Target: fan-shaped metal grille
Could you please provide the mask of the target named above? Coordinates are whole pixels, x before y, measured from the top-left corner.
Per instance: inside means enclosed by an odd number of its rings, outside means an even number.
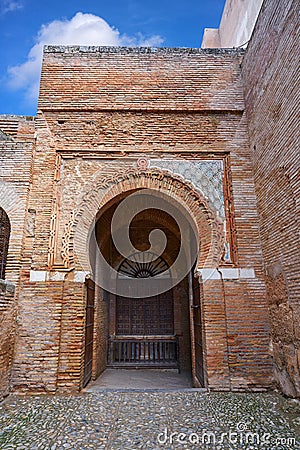
[[[127,257],[120,265],[118,270],[119,274],[121,274],[126,277],[133,278],[147,278],[157,276],[164,272],[168,271],[169,267],[165,260],[160,256],[158,256],[151,252],[139,252],[132,255],[129,260]]]

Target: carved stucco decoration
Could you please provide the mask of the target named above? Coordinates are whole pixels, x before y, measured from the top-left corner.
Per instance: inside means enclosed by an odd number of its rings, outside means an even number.
[[[215,213],[225,220],[224,196],[223,191],[223,160],[196,160],[160,159],[150,159],[150,168],[166,169],[176,175],[182,176],[184,180],[193,184],[194,189],[204,196]]]
[[[149,161],[147,157],[142,157],[137,160],[137,168],[140,170],[145,171],[149,166]]]
[[[119,170],[108,176],[103,176],[103,173],[95,174],[86,186],[77,208],[72,211],[70,219],[66,225],[62,241],[62,249],[61,253],[65,267],[71,268],[76,265],[74,251],[74,233],[80,234],[82,241],[79,258],[84,270],[90,270],[87,252],[87,244],[91,227],[100,209],[109,201],[121,193],[140,188],[146,188],[162,190],[177,199],[186,208],[188,213],[193,217],[198,229],[201,241],[198,260],[198,266],[218,266],[224,250],[224,230],[223,221],[209,205],[209,200],[200,193],[191,182],[186,180],[181,176],[166,169],[150,168],[145,170],[131,167],[124,170]]]

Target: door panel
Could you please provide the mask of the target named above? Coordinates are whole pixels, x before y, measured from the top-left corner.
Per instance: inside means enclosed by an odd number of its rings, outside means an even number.
[[[169,291],[156,296],[144,298],[137,298],[117,297],[116,314],[116,335],[139,335],[143,336],[152,335],[172,335],[174,332],[174,317],[173,298],[172,291]]]
[[[192,285],[193,289],[193,303],[192,308],[193,320],[194,334],[195,356],[195,375],[200,385],[204,387],[204,378],[203,355],[202,325],[201,304],[201,293],[200,286],[199,282],[197,278],[193,277]]]
[[[93,347],[93,339],[94,317],[94,309],[95,287],[95,283],[90,279],[86,280],[87,292],[86,314],[85,335],[85,347],[84,370],[84,381],[83,386],[86,386],[90,380],[92,375],[92,369]]]

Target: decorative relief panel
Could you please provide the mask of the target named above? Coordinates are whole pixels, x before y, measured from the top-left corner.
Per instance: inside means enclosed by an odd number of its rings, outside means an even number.
[[[223,160],[182,160],[174,159],[170,160],[160,159],[150,159],[150,168],[155,168],[166,169],[174,174],[179,175],[184,179],[194,185],[195,189],[199,192],[208,200],[210,205],[217,215],[224,220],[225,218],[224,198],[223,189]]]
[[[150,159],[146,157],[140,158],[122,158],[123,169],[120,165],[120,161],[109,161],[105,158],[99,158],[92,163],[98,168],[84,185],[75,189],[74,195],[78,190],[82,193],[75,204],[71,201],[73,196],[65,197],[63,188],[61,203],[62,211],[72,211],[67,223],[64,219],[59,226],[63,228],[59,236],[60,245],[57,249],[61,257],[55,257],[56,263],[60,264],[59,259],[63,262],[63,267],[70,267],[74,266],[73,243],[73,233],[79,216],[84,214],[82,210],[98,208],[96,199],[104,196],[108,188],[121,182],[128,183],[140,176],[146,179],[160,180],[159,182],[166,183],[169,178],[182,189],[180,186],[188,186],[201,197],[220,225],[220,232],[219,239],[223,246],[222,258],[223,262],[231,264],[233,255],[232,234],[233,229],[230,222],[230,209],[228,205],[231,198],[226,189],[227,183],[226,173],[227,173],[226,159],[203,160],[197,159],[160,159],[156,158]],[[55,249],[52,241],[49,251],[50,259],[54,256]],[[66,180],[62,180],[65,187]]]

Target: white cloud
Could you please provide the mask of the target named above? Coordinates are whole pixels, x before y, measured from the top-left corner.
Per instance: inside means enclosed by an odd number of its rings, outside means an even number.
[[[55,20],[47,25],[43,25],[39,31],[36,39],[36,43],[31,49],[25,63],[8,68],[9,79],[8,84],[12,89],[25,89],[26,98],[34,104],[37,100],[41,67],[43,47],[45,45],[52,45],[113,46],[158,46],[162,44],[163,40],[160,36],[151,36],[147,38],[140,33],[138,33],[134,36],[121,35],[117,29],[111,26],[102,18],[92,14],[78,12],[72,19],[63,21]]]
[[[23,3],[19,1],[11,0],[2,0],[1,2],[1,6],[0,8],[1,14],[5,14],[9,12],[12,12],[19,9],[23,8]]]

